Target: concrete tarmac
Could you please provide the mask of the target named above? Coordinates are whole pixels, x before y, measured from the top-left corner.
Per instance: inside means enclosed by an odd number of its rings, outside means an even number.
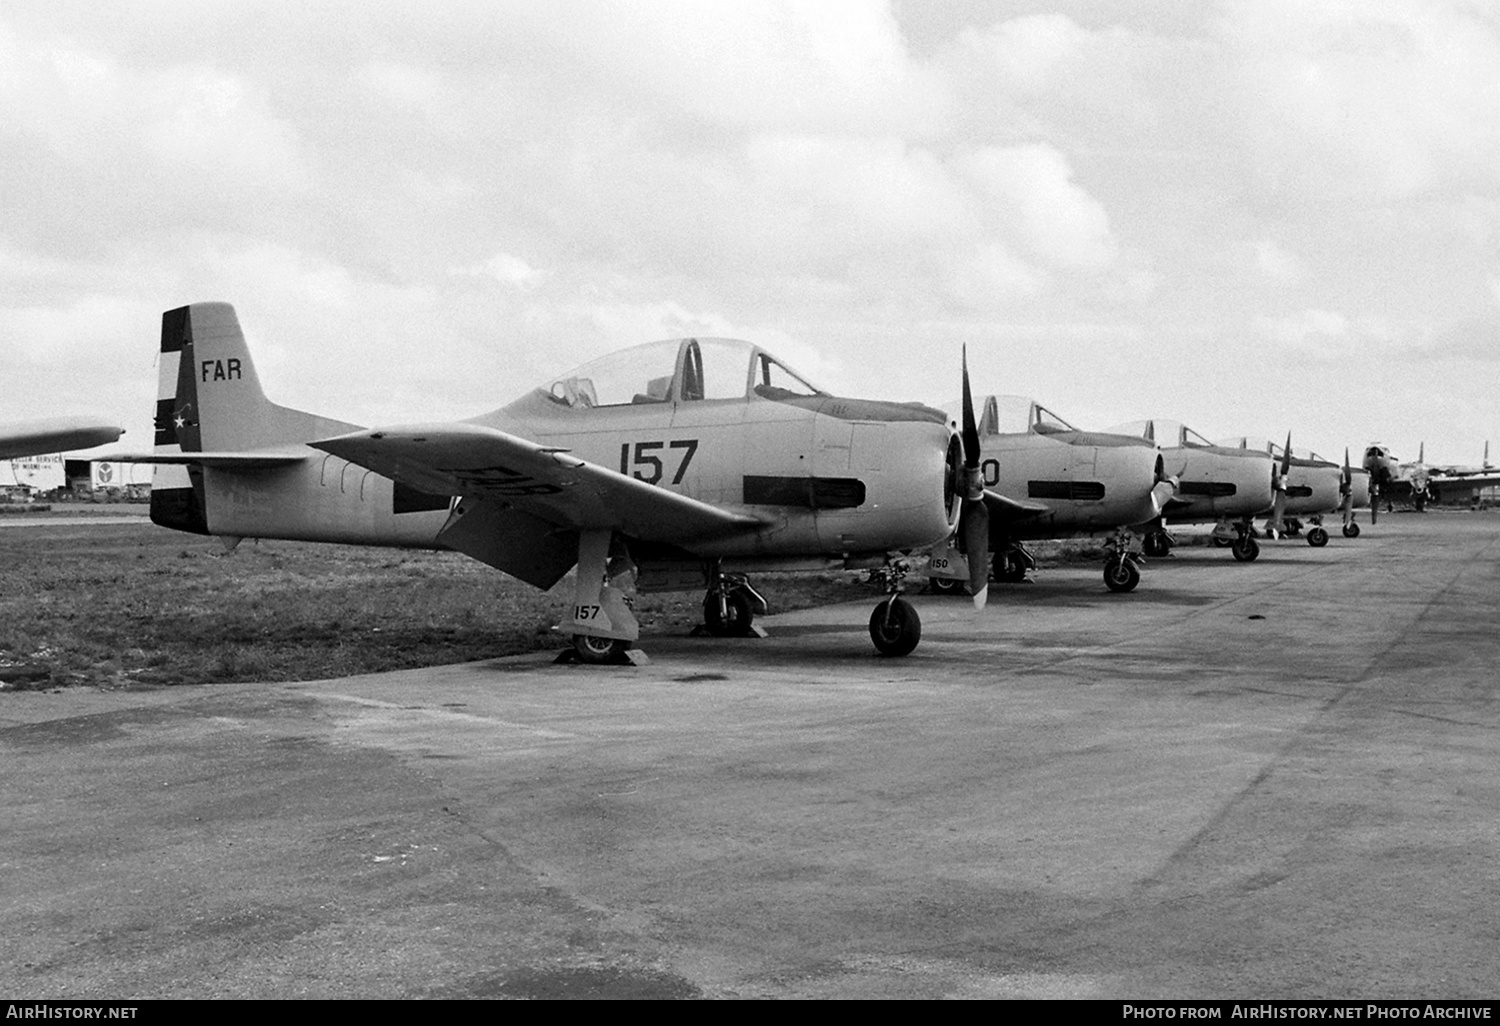
[[[648,667],[597,670],[532,657],[309,683],[1,694],[0,997],[685,997],[1495,998],[1500,987],[1500,630],[1500,514],[1388,515],[1355,540],[1267,542],[1257,563],[1236,564],[1225,549],[1185,548],[1151,564],[1135,594],[1106,593],[1097,567],[1047,571],[1033,584],[997,587],[982,614],[965,600],[918,596],[924,641],[907,659],[877,658],[866,633],[870,602],[767,617],[767,640],[647,637]]]

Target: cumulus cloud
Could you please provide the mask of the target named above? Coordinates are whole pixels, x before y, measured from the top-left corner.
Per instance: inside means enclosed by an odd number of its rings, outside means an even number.
[[[121,384],[113,348],[149,344],[160,309],[201,298],[234,301],[282,399],[359,419],[490,406],[590,354],[664,335],[723,332],[765,342],[840,390],[949,395],[952,377],[925,355],[992,340],[1047,339],[1046,346],[1005,345],[1012,390],[1075,388],[1101,405],[1123,394],[1174,402],[1213,386],[1214,411],[1271,393],[1276,362],[1221,371],[1219,354],[1245,345],[1304,360],[1307,388],[1326,394],[1363,358],[1469,360],[1489,346],[1498,303],[1493,242],[1499,235],[1500,32],[1484,6],[1461,1],[1235,0],[1219,4],[1067,5],[1014,17],[991,6],[671,0],[643,5],[502,2],[189,5],[174,1],[110,8],[19,0],[0,9],[0,191],[13,201],[0,228],[0,358],[13,363],[88,336],[108,341],[93,361]],[[31,398],[0,373],[0,402],[13,407]],[[1069,335],[1080,322],[1116,326],[1104,335]]]
[[[1107,267],[1116,260],[1116,247],[1103,206],[1072,180],[1072,171],[1064,155],[1046,143],[1012,147],[985,147],[960,159],[960,168],[981,196],[991,204],[992,214],[1001,224],[1012,227],[1015,237],[1043,263],[1064,269],[1095,270]]]
[[[1368,203],[1417,196],[1447,182],[1466,182],[1490,173],[1500,155],[1500,93],[1493,85],[1500,70],[1500,44],[1493,15],[1468,4],[1415,4],[1343,0],[1238,0],[1227,5],[1221,31],[1235,58],[1242,123],[1264,185],[1289,200],[1316,193]]]
[[[1298,256],[1271,239],[1267,238],[1257,241],[1254,248],[1256,266],[1264,276],[1274,281],[1282,283],[1293,283],[1301,279],[1305,273],[1305,266]]]

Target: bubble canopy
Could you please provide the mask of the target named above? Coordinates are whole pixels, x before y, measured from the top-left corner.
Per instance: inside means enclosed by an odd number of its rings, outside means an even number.
[[[979,417],[978,428],[981,434],[1023,434],[1027,433],[1050,434],[1079,431],[1075,427],[1047,408],[1028,397],[1009,395],[993,395],[985,398],[982,411]]]
[[[582,408],[718,400],[742,400],[757,396],[771,398],[826,395],[762,348],[745,341],[717,338],[688,338],[648,343],[612,353],[583,365],[539,387],[538,391],[556,404],[572,408]]]
[[[1114,433],[1126,434],[1147,439],[1164,448],[1214,448],[1215,444],[1181,422],[1167,419],[1153,419],[1136,421],[1109,429]]]
[[[1269,439],[1252,436],[1239,436],[1221,440],[1219,444],[1224,447],[1245,449],[1267,453],[1272,456],[1279,458],[1285,455],[1285,448],[1283,444],[1275,442]],[[1292,458],[1326,462],[1331,462],[1314,451],[1293,445],[1291,452]]]

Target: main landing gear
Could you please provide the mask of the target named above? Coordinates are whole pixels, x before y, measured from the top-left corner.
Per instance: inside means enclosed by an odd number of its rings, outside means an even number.
[[[1019,542],[1010,542],[994,554],[992,561],[992,572],[996,580],[1007,583],[1021,583],[1026,581],[1028,573],[1036,568],[1037,562],[1035,556]]]
[[[886,656],[905,656],[916,648],[921,638],[921,624],[917,609],[900,594],[901,582],[911,569],[905,559],[892,559],[882,567],[870,570],[871,580],[881,580],[889,595],[873,610],[869,623],[870,636],[878,651]]]
[[[1145,556],[1155,558],[1165,557],[1169,554],[1174,542],[1171,536],[1164,528],[1146,533],[1142,539],[1142,551]]]
[[[763,614],[768,610],[768,602],[749,582],[743,573],[725,573],[716,569],[710,576],[710,582],[703,604],[704,625],[710,635],[722,637],[745,637],[764,633],[753,625],[755,616]]]
[[[571,616],[556,628],[571,635],[573,657],[586,664],[642,664],[647,658],[633,646],[639,635],[639,626],[632,609],[637,570],[624,545],[610,530],[590,530],[580,534],[575,600]]]
[[[1243,562],[1253,562],[1261,552],[1251,523],[1248,519],[1231,523],[1226,519],[1219,522],[1213,531],[1213,542],[1216,546],[1229,547],[1236,561]]]

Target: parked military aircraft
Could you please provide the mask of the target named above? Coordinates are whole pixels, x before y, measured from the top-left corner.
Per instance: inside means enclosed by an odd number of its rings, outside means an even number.
[[[1490,459],[1489,442],[1485,441],[1483,451],[1482,463],[1478,465],[1436,465],[1431,468],[1434,473],[1451,478],[1486,475],[1495,473],[1497,469]]]
[[[720,339],[684,339],[636,346],[561,375],[498,410],[464,421],[365,429],[274,404],[265,397],[232,306],[202,302],[163,314],[155,453],[119,459],[160,464],[150,514],[159,525],[226,538],[259,537],[457,550],[543,589],[579,566],[572,614],[561,625],[584,662],[618,661],[640,634],[629,604],[631,591],[706,589],[705,620],[715,634],[747,633],[762,603],[743,575],[755,569],[867,568],[885,582],[889,594],[870,616],[870,635],[881,653],[904,656],[920,641],[920,618],[899,592],[908,554],[948,538],[963,518],[981,546],[984,507],[975,494],[980,471],[944,412],[926,406],[835,397],[811,385],[771,354],[749,343]]]
[[[1416,509],[1421,512],[1430,496],[1428,487],[1430,472],[1425,462],[1425,443],[1419,444],[1419,457],[1415,463],[1401,463],[1389,448],[1380,442],[1370,443],[1365,452],[1363,463],[1371,478],[1371,496],[1372,524],[1378,516],[1378,504],[1383,500],[1390,511],[1394,499],[1410,497]]]
[[[1218,442],[1222,446],[1267,452],[1278,469],[1275,498],[1266,525],[1266,532],[1274,538],[1282,534],[1294,535],[1302,532],[1301,517],[1307,517],[1312,526],[1304,535],[1309,545],[1320,548],[1328,543],[1328,534],[1321,524],[1323,514],[1340,510],[1344,491],[1344,475],[1337,464],[1308,451],[1294,452],[1289,433],[1284,446],[1270,441],[1242,436]]]
[[[992,395],[985,398],[977,425],[981,472],[989,518],[989,550],[993,552],[993,575],[999,581],[1021,581],[1036,564],[1024,541],[1106,533],[1113,536],[1104,569],[1105,585],[1114,592],[1131,592],[1140,582],[1140,558],[1130,550],[1130,527],[1158,517],[1174,491],[1174,482],[1164,473],[1162,457],[1154,444],[1139,437],[1080,431],[1047,408],[1026,397]],[[941,592],[956,590],[974,568],[962,544],[951,544],[933,551],[928,572],[933,588]]]
[[[63,417],[11,423],[0,425],[0,459],[46,454],[86,449],[116,441],[124,432],[123,428],[97,419],[78,417]]]
[[[1478,498],[1479,491],[1489,488],[1500,487],[1500,471],[1490,462],[1488,441],[1485,442],[1482,465],[1445,465],[1431,467],[1427,485],[1427,492],[1435,501],[1446,503],[1464,500],[1472,501]]]
[[[1172,545],[1169,525],[1215,522],[1215,540],[1230,545],[1236,561],[1253,561],[1260,553],[1252,527],[1252,518],[1270,512],[1274,505],[1277,473],[1268,454],[1240,448],[1216,445],[1179,421],[1149,419],[1117,426],[1110,431],[1143,439],[1161,448],[1165,474],[1177,480],[1176,490],[1157,518],[1145,524],[1143,546],[1147,556],[1167,555]]]

